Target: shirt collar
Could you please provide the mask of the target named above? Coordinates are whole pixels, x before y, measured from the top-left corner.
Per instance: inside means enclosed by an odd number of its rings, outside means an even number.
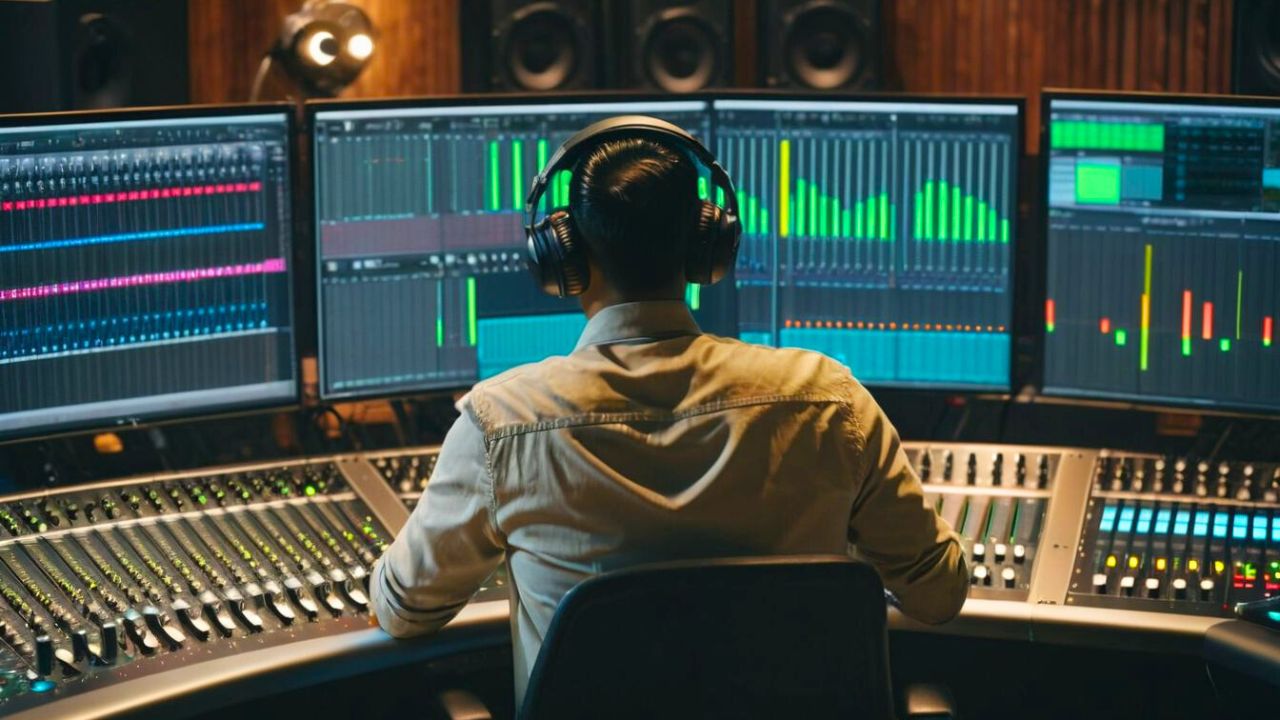
[[[687,305],[679,300],[625,302],[604,308],[589,320],[578,341],[575,351],[589,346],[630,341],[656,340],[675,336],[700,334],[700,330]]]

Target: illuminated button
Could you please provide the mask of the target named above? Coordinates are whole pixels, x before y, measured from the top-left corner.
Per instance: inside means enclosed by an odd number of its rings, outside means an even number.
[[[1016,571],[1011,567],[1006,567],[1002,570],[1001,575],[1005,588],[1014,588],[1016,580]]]
[[[1199,564],[1198,560],[1194,559],[1189,559],[1187,565],[1188,571],[1195,572],[1199,570]]]
[[[1118,561],[1116,555],[1108,555],[1106,559],[1105,564],[1107,568],[1113,568],[1117,567]]]
[[[1159,596],[1160,580],[1154,577],[1152,578],[1146,578],[1145,585],[1148,597],[1155,598]]]
[[[1172,586],[1174,590],[1175,596],[1178,599],[1186,599],[1187,581],[1183,578],[1178,578],[1172,581]]]
[[[986,549],[984,543],[978,542],[973,544],[972,549],[972,556],[975,561],[982,561],[985,557],[985,553]]]
[[[1157,571],[1164,572],[1167,567],[1167,560],[1164,558],[1157,558],[1155,561],[1155,567]]]
[[[1225,569],[1225,562],[1221,560],[1216,560],[1213,562],[1214,572],[1216,574],[1222,574]]]
[[[1016,563],[1021,563],[1025,561],[1026,555],[1026,547],[1020,544],[1015,544],[1013,551],[1013,558]]]
[[[1107,586],[1108,579],[1106,575],[1102,573],[1094,573],[1092,580],[1094,591],[1099,594],[1106,594]]]
[[[45,679],[37,679],[39,680],[32,681],[29,686],[30,690],[35,693],[46,693],[52,691],[56,686],[55,682]]]
[[[1127,565],[1131,569],[1137,569],[1140,564],[1140,556],[1132,555],[1128,557]]]
[[[997,562],[1003,562],[1007,554],[1007,546],[1001,542],[994,545],[994,557]]]
[[[1136,581],[1133,576],[1125,576],[1121,578],[1120,585],[1121,590],[1127,595],[1132,595],[1135,587]]]

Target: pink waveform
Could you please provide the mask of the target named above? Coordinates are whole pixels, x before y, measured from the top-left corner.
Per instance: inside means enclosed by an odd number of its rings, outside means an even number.
[[[284,258],[272,258],[261,262],[213,267],[198,268],[85,280],[31,287],[0,290],[0,301],[35,299],[95,291],[142,286],[168,284],[260,274],[284,273],[286,266]]]
[[[0,210],[5,212],[126,202],[238,193],[259,192],[263,188],[260,181],[232,183],[145,189],[116,192],[87,194],[0,202]]]

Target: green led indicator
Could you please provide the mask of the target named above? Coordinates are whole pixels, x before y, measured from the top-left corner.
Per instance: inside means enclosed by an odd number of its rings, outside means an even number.
[[[1125,346],[1127,342],[1127,334],[1126,330],[1122,329],[1117,329],[1114,334],[1115,338],[1115,344],[1118,346]]]
[[[311,485],[307,485],[304,489],[305,495],[310,496],[314,496],[317,492],[315,487]]]

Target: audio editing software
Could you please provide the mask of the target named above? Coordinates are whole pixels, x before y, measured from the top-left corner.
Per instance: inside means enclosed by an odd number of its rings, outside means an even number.
[[[745,235],[736,270],[739,334],[746,341],[819,350],[847,364],[864,383],[880,385],[1004,388],[1009,384],[1012,296],[1011,275],[1016,215],[1019,107],[1011,103],[970,104],[726,99],[713,101],[717,155],[737,183]]]
[[[287,116],[283,112],[236,116],[199,116],[0,128],[0,435],[250,404],[286,403],[295,396],[290,279],[291,231]]]
[[[596,120],[620,114],[649,114],[667,119],[704,139],[710,134],[705,102],[674,102],[550,104],[317,110],[314,118],[322,392],[328,397],[466,385],[520,364],[571,351],[586,322],[576,301],[544,297],[525,268],[524,206],[530,182],[564,139]],[[714,289],[691,286],[687,297],[704,329],[713,330],[723,322],[712,316]],[[568,205],[569,171],[562,171],[550,182],[543,209]]]
[[[1044,383],[1046,393],[1195,405],[1266,409],[1280,407],[1280,350],[1273,340],[1280,302],[1280,110],[1262,107],[1055,98],[1050,101],[1048,123],[1048,254]]]

